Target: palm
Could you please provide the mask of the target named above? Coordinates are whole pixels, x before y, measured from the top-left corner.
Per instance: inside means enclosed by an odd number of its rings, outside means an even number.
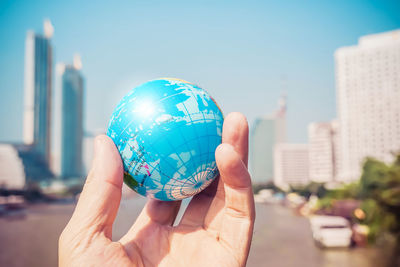
[[[248,133],[247,123],[242,116],[227,116],[224,123],[223,134],[223,145],[219,146],[216,152],[216,159],[220,173],[220,177],[201,193],[193,197],[180,222],[174,226],[175,219],[180,207],[180,202],[164,202],[150,199],[128,233],[117,242],[111,242],[111,231],[120,199],[120,191],[107,194],[111,204],[100,210],[101,214],[92,214],[93,217],[85,220],[103,221],[101,242],[97,242],[93,253],[85,254],[85,258],[93,254],[102,254],[103,257],[97,258],[104,266],[106,263],[122,265],[132,264],[146,266],[241,266],[245,265],[251,241],[254,221],[254,202],[251,187],[250,177],[247,171]],[[95,193],[95,187],[91,194],[88,189],[84,191],[69,225],[79,222],[84,211],[83,203],[89,207],[91,203],[84,203],[91,201],[93,206],[99,204],[97,199],[84,200]],[[122,175],[120,159],[116,158],[115,163],[119,163],[119,167],[115,167],[114,172],[109,172],[111,177]],[[122,186],[122,176],[116,186],[115,180],[110,181],[105,179],[113,188]]]
[[[205,230],[201,228],[179,226],[171,230],[167,226],[155,225],[149,228],[149,235],[145,238],[148,245],[140,246],[138,253],[141,257],[142,262],[144,266],[213,266],[217,258],[223,259],[221,266],[237,266],[238,263],[232,250],[223,246],[218,240]],[[154,253],[155,247],[149,243],[158,244],[157,253]],[[134,241],[140,243],[144,241],[139,238]]]

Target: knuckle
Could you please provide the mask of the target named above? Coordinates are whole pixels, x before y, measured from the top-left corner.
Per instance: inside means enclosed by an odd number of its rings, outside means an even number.
[[[241,209],[236,207],[230,206],[232,207],[226,207],[226,213],[231,217],[239,219],[249,219],[250,221],[251,217],[250,214],[249,214]]]

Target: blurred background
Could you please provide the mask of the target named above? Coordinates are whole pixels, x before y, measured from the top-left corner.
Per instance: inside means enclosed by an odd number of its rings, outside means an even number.
[[[43,1],[1,0],[0,8],[0,266],[55,266],[57,262],[57,247],[58,237],[71,215],[92,160],[93,137],[105,132],[113,108],[130,89],[148,80],[163,77],[178,77],[200,85],[214,97],[225,113],[239,111],[247,116],[250,126],[250,165],[256,201],[257,216],[254,237],[247,266],[400,266],[400,2],[396,1],[206,1],[95,1]],[[133,222],[146,201],[124,187],[124,196],[114,228],[114,239],[120,238]]]

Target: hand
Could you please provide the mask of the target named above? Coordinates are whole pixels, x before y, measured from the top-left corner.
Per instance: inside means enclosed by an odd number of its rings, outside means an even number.
[[[222,144],[216,149],[216,160],[221,176],[207,188],[192,199],[179,225],[173,226],[181,202],[166,202],[150,199],[132,227],[117,243],[112,241],[112,225],[115,219],[120,202],[123,179],[123,168],[120,156],[111,139],[106,136],[98,136],[95,141],[95,158],[90,172],[73,215],[60,237],[59,244],[59,266],[211,266],[245,266],[253,233],[255,211],[250,176],[247,170],[248,146],[248,127],[246,119],[239,113],[232,113],[226,117],[223,128]]]

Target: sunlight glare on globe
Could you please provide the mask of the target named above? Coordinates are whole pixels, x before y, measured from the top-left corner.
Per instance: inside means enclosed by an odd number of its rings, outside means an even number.
[[[215,150],[221,142],[223,118],[222,112],[216,103],[206,91],[195,85],[182,80],[170,78],[163,78],[147,82],[131,90],[120,102],[114,111],[110,120],[107,135],[111,137],[120,153],[124,168],[124,182],[131,188],[142,195],[166,201],[179,200],[195,195],[208,186],[219,175],[215,160]]]
[[[148,101],[144,101],[138,105],[137,109],[135,111],[139,113],[141,116],[146,117],[150,116],[154,113],[155,109],[153,103],[147,100]]]

